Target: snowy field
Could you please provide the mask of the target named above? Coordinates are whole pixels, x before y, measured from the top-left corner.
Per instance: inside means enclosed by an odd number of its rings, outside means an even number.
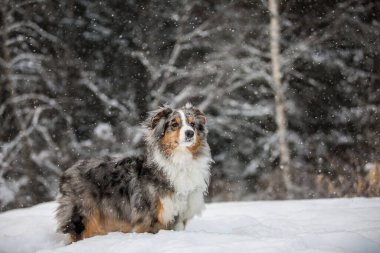
[[[30,208],[11,211],[0,214],[0,253],[27,252],[81,252],[102,253],[106,252],[149,253],[159,252],[186,253],[194,252],[198,253],[229,252],[237,253],[244,252],[264,253],[275,252],[287,253],[298,252],[324,252],[341,252],[380,253],[380,198],[365,199],[360,197],[353,199],[336,199],[292,201],[243,202],[209,204],[202,216],[194,219],[189,223],[186,231],[181,232],[167,231],[162,231],[157,234],[134,234],[112,233],[108,235],[95,237],[65,246],[63,235],[55,233],[56,224],[54,218],[55,203],[46,203]]]

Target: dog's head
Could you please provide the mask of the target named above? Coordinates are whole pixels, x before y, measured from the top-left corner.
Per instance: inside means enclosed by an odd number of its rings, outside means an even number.
[[[208,146],[207,143],[207,136],[206,119],[203,113],[195,107],[188,103],[183,107],[179,109],[174,109],[166,106],[152,112],[143,124],[146,131],[146,138],[149,145],[157,147],[166,157],[170,157],[179,149],[189,152],[195,157],[201,151],[202,147]]]

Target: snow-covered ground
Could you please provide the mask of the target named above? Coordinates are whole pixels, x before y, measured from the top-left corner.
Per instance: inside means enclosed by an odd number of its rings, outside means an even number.
[[[185,253],[194,252],[198,253],[229,252],[237,253],[244,252],[264,253],[275,252],[287,253],[298,252],[306,253],[327,252],[341,252],[380,253],[380,198],[365,199],[360,197],[352,199],[337,199],[290,201],[241,202],[209,204],[202,216],[194,219],[189,223],[186,231],[181,232],[167,231],[162,231],[157,234],[125,234],[116,232],[108,235],[95,237],[65,246],[63,235],[55,233],[56,224],[54,218],[55,203],[49,203],[41,204],[31,208],[11,211],[0,214],[0,252],[8,253],[19,252],[89,252],[93,253],[116,252],[145,252],[149,253],[160,252]]]

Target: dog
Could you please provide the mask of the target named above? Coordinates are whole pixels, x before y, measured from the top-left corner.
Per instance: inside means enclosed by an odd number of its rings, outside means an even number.
[[[204,208],[204,196],[207,192],[210,175],[210,165],[212,161],[210,150],[207,140],[206,118],[202,112],[189,103],[179,109],[174,109],[167,106],[162,107],[150,113],[148,117],[142,124],[145,137],[145,154],[141,156],[132,156],[121,158],[112,158],[81,160],[65,171],[62,175],[59,188],[58,205],[56,217],[58,222],[58,231],[69,235],[69,241],[73,242],[97,235],[103,235],[113,231],[145,233],[157,233],[160,229],[173,230],[183,230],[188,220],[201,213]]]

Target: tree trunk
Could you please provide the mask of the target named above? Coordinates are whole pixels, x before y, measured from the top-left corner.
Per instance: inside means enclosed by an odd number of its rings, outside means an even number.
[[[1,70],[3,77],[3,83],[0,88],[0,103],[2,103],[8,99],[10,95],[10,72],[8,66],[9,57],[9,53],[6,47],[7,38],[6,25],[7,19],[6,21],[7,15],[7,13],[6,6],[1,6],[0,9],[0,47],[1,66]]]
[[[0,56],[2,61],[2,65],[0,69],[0,74],[4,75],[0,89],[0,105],[15,95],[12,83],[12,76],[13,72],[9,64],[11,60],[11,53],[9,49],[6,45],[8,41],[8,37],[7,28],[9,26],[9,22],[11,22],[12,9],[8,8],[7,4],[2,5],[4,6],[0,6],[0,42]],[[17,109],[14,104],[9,104],[9,107],[11,110],[13,118],[13,123],[15,127],[12,127],[11,132],[7,133],[8,137],[16,134],[19,130],[23,129],[22,122],[19,118],[17,113]],[[5,125],[3,128],[5,129]],[[2,116],[5,117],[5,115]]]
[[[269,8],[271,16],[270,19],[270,29],[271,51],[272,71],[273,83],[273,87],[275,99],[275,118],[277,127],[277,131],[278,139],[280,150],[280,168],[282,171],[283,180],[288,192],[292,185],[290,175],[290,159],[288,145],[286,140],[287,130],[286,116],[284,110],[284,104],[285,100],[284,95],[284,89],[281,82],[280,48],[279,44],[280,40],[279,17],[277,0],[269,0]]]

